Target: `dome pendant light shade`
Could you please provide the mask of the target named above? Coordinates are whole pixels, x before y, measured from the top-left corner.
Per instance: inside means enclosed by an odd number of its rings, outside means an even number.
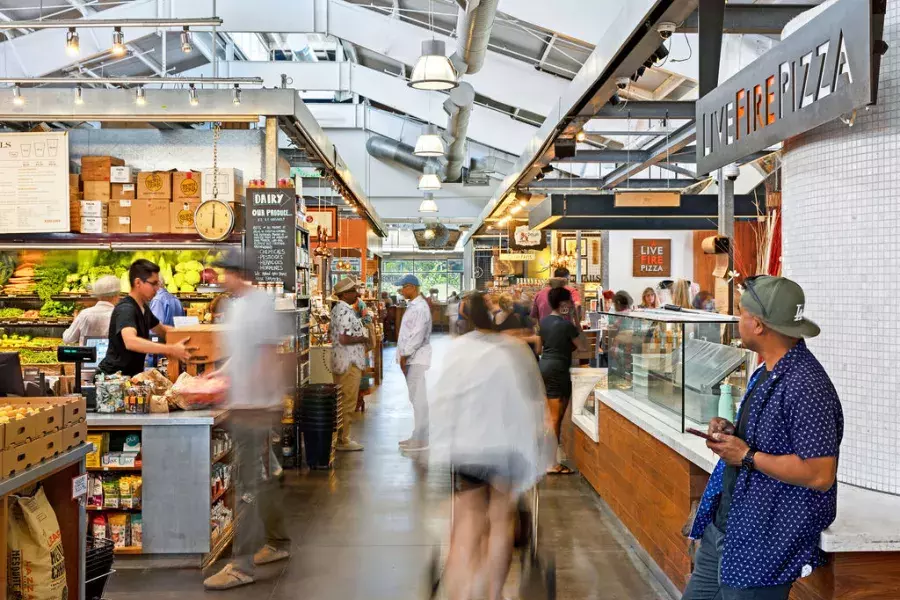
[[[438,207],[436,203],[433,199],[432,194],[426,194],[418,209],[420,213],[438,213]]]
[[[437,175],[432,173],[425,173],[420,178],[418,184],[418,189],[422,191],[433,191],[441,189],[441,182]]]
[[[422,54],[417,61],[413,69],[412,75],[408,84],[412,88],[422,90],[449,90],[458,86],[458,76],[456,70],[445,53],[445,43],[440,40],[427,40],[422,43]]]
[[[440,157],[444,155],[445,151],[443,141],[435,126],[429,124],[418,138],[415,146],[414,153],[416,156],[427,157]]]

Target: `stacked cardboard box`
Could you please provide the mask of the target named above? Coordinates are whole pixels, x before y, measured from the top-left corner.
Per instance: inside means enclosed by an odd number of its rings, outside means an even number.
[[[71,227],[72,231],[84,233],[105,233],[109,232],[108,223],[108,204],[111,199],[111,174],[113,170],[123,168],[124,163],[122,159],[109,156],[82,156],[81,161],[81,176],[83,192],[82,201],[104,204],[102,208],[97,208],[96,204],[86,205],[81,202],[77,211],[73,205],[71,212]]]
[[[131,226],[131,233],[170,233],[169,207],[172,197],[172,171],[147,171],[137,173],[136,200],[132,202]]]
[[[4,399],[0,411],[6,414],[0,426],[0,477],[6,478],[32,467],[86,441],[87,427],[85,419],[86,405],[85,399],[79,395],[59,397],[12,398]]]

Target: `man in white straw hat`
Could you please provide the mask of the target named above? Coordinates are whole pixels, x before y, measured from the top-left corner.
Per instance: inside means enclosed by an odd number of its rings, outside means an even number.
[[[350,434],[352,416],[355,410],[362,376],[365,369],[366,351],[366,344],[369,338],[367,331],[352,306],[357,301],[359,294],[357,281],[347,276],[336,284],[333,291],[337,301],[331,311],[332,367],[335,382],[339,388],[343,418],[338,434],[337,451],[360,451],[364,449],[363,445],[351,439]]]
[[[91,295],[98,300],[95,305],[79,312],[68,329],[63,334],[63,343],[72,344],[84,345],[86,337],[108,337],[111,316],[120,293],[120,283],[118,278],[112,275],[107,275],[99,278],[91,287]]]

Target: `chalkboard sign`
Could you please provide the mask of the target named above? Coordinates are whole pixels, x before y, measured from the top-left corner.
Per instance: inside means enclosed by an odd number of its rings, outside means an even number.
[[[256,264],[247,264],[248,269],[253,271],[256,283],[283,283],[286,292],[295,292],[296,280],[296,199],[293,189],[248,188],[247,230],[247,245],[256,252]]]

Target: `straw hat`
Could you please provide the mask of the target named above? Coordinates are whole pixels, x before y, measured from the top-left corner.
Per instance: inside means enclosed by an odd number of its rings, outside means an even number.
[[[346,277],[342,279],[334,286],[333,291],[334,296],[336,297],[343,293],[351,290],[355,288],[359,287],[359,283],[355,279],[351,277]]]

